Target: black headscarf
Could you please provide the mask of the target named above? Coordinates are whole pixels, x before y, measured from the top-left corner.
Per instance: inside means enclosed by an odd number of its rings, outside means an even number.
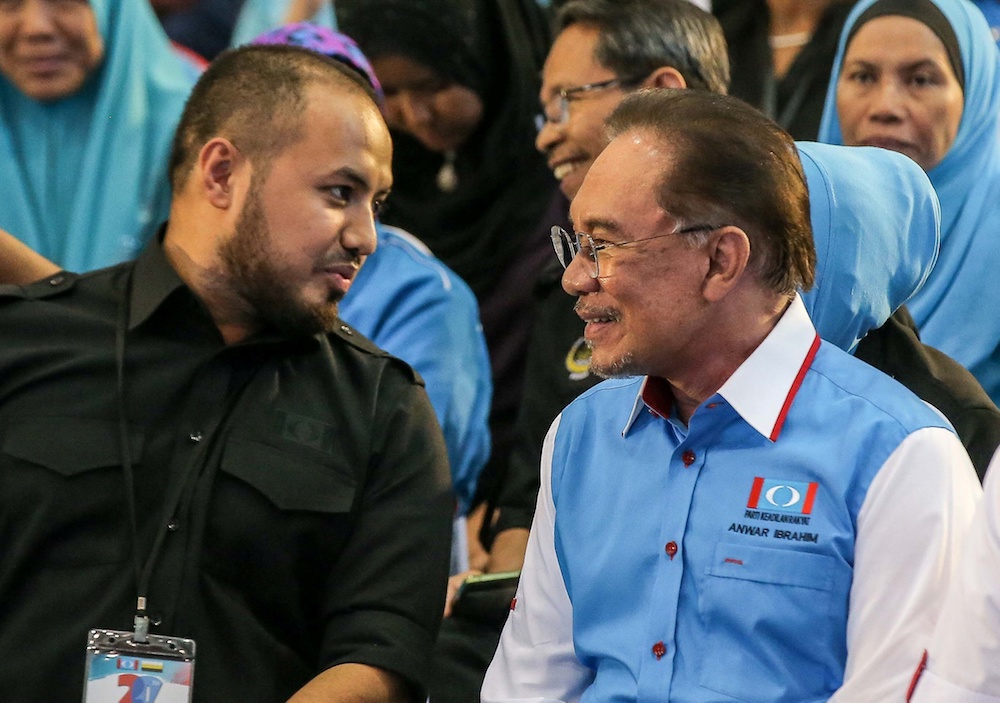
[[[534,143],[539,75],[551,38],[548,19],[534,0],[338,0],[336,6],[340,30],[354,38],[370,60],[393,54],[402,55],[475,92],[485,105],[482,123],[455,155],[457,189],[443,193],[436,179],[446,156],[430,151],[409,135],[394,131],[394,188],[382,217],[383,221],[406,229],[424,241],[435,254],[465,279],[480,298],[488,292],[534,234],[556,185]]]
[[[848,47],[859,29],[869,21],[884,16],[901,16],[914,19],[924,24],[937,36],[944,46],[953,72],[963,91],[965,87],[965,79],[960,47],[954,29],[942,11],[930,0],[881,0],[872,5],[859,16],[852,27],[844,46]]]

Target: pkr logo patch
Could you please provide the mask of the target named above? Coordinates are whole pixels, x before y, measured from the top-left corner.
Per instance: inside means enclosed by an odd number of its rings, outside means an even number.
[[[811,514],[818,489],[818,482],[805,482],[755,477],[753,483],[747,504],[748,508],[806,515]]]

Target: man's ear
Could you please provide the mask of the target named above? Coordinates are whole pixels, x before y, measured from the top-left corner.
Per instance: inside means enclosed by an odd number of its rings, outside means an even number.
[[[684,89],[688,87],[683,76],[676,68],[668,66],[661,66],[648,75],[642,84],[642,88],[665,88]]]
[[[748,235],[739,227],[728,225],[712,232],[708,245],[709,266],[706,273],[703,290],[706,298],[713,302],[720,300],[739,284],[747,268],[750,256],[750,241]]]
[[[227,209],[234,203],[234,183],[237,173],[247,165],[246,158],[229,140],[222,137],[215,137],[204,145],[199,153],[197,164],[197,178],[201,189],[207,201],[216,208]]]

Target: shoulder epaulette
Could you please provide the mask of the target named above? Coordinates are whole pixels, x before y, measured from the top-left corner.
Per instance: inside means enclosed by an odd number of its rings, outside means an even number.
[[[60,272],[26,285],[0,285],[0,302],[7,302],[17,300],[42,300],[54,297],[72,289],[76,283],[78,275],[61,270]]]
[[[335,326],[327,333],[331,336],[338,338],[353,347],[367,354],[386,359],[406,372],[411,380],[422,385],[424,384],[422,377],[406,362],[380,348],[366,337],[339,319]]]

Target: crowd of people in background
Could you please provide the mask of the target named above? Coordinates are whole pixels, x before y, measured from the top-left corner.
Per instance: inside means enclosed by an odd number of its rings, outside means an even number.
[[[97,680],[87,633],[103,627],[143,646],[145,630],[198,642],[184,675],[162,684],[201,701],[521,701],[1000,702],[1000,285],[1000,1],[975,0],[0,0],[0,645],[0,693],[19,702],[77,699],[86,676],[85,701],[121,700],[123,683]]]

